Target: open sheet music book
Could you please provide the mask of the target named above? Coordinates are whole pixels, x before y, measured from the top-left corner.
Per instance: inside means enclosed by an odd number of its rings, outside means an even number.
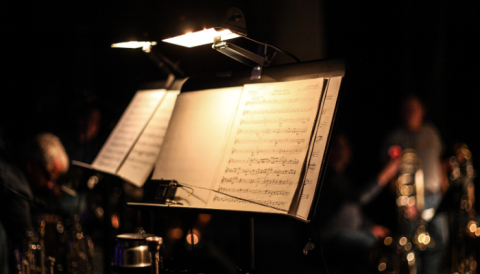
[[[152,179],[176,180],[182,186],[177,191],[175,199],[186,207],[205,208],[287,214],[307,221],[310,212],[321,172],[325,159],[325,151],[334,115],[342,76],[293,81],[250,84],[241,86],[197,91],[182,93],[178,96],[154,171]]]
[[[151,172],[158,157],[163,140],[175,103],[179,90],[174,90],[168,91],[164,89],[157,89],[155,90],[143,90],[137,91],[132,100],[126,109],[104,145],[91,165],[75,162],[73,164],[84,167],[90,168],[118,176],[128,182],[140,187],[144,184]]]

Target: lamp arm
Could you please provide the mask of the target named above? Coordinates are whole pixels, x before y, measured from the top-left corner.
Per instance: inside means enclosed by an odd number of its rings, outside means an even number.
[[[178,65],[174,63],[169,59],[168,58],[157,51],[152,50],[151,48],[149,51],[144,51],[150,60],[153,62],[161,69],[167,74],[171,74],[175,75],[174,71],[180,77],[185,77],[185,76],[184,72],[180,69]]]

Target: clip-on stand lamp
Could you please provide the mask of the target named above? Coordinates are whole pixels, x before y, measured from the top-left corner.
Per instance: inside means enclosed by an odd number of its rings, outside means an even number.
[[[190,48],[212,43],[212,48],[217,51],[248,66],[253,67],[252,73],[250,79],[254,80],[260,79],[263,67],[269,66],[277,51],[283,52],[296,60],[296,62],[300,62],[298,58],[278,48],[265,43],[259,42],[247,37],[247,32],[244,15],[238,8],[233,7],[228,10],[226,15],[220,26],[196,32],[186,34],[162,40],[166,42]],[[241,222],[242,229],[240,229],[242,242],[247,244],[240,247],[244,258],[242,260],[246,269],[240,270],[244,273],[248,273],[255,270],[254,249],[254,221],[253,217],[249,217]],[[256,54],[225,40],[233,39],[238,37],[243,37],[263,46],[263,52],[262,56]],[[275,51],[267,54],[267,47],[272,47]]]
[[[179,68],[177,64],[174,63],[165,56],[157,51],[152,51],[152,47],[158,43],[154,41],[131,41],[127,42],[116,43],[111,45],[112,48],[142,48],[142,51],[145,52],[149,59],[157,66],[168,75],[166,83],[165,88],[168,89],[172,86],[176,78],[173,72],[174,70],[178,75],[180,77],[185,77],[183,71]]]
[[[211,28],[196,32],[178,36],[171,38],[162,40],[162,41],[186,47],[193,47],[213,43],[212,48],[223,54],[244,64],[253,68],[251,79],[260,79],[262,68],[266,66],[269,66],[277,51],[285,53],[293,58],[298,62],[300,62],[296,57],[278,48],[265,43],[259,42],[247,37],[247,32],[244,15],[238,8],[232,7],[228,11],[220,27]],[[238,37],[242,37],[264,46],[262,56],[258,55],[225,40],[233,39]],[[275,51],[267,54],[267,48],[272,47]]]

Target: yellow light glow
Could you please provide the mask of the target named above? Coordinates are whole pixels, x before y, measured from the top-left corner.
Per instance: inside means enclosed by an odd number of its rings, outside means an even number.
[[[477,231],[477,225],[478,224],[474,223],[470,225],[470,232],[474,233],[475,231],[476,229]]]
[[[384,244],[388,246],[389,245],[391,244],[393,240],[392,237],[386,237],[384,240]]]
[[[221,36],[222,41],[238,37],[240,36],[236,34],[227,29],[223,29],[218,31],[213,28],[209,29],[204,29],[204,30],[186,34],[162,40],[162,41],[190,48],[193,47],[208,44],[213,44],[215,37]]]
[[[156,42],[144,41],[128,41],[130,42],[126,42],[116,43],[111,45],[112,48],[148,48],[151,46],[156,45]]]
[[[426,235],[423,241],[424,244],[427,245],[429,244],[431,239],[429,235]]]
[[[421,233],[418,237],[418,242],[420,243],[424,243],[425,236],[426,235],[422,233],[422,235]]]
[[[401,239],[400,237],[399,243],[402,247],[403,246],[407,243],[407,238],[406,237],[402,237]]]
[[[415,258],[415,256],[413,252],[409,253],[407,256],[407,260],[410,262],[414,260]]]

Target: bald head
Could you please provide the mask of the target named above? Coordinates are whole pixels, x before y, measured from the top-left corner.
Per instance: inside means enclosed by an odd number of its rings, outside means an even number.
[[[67,172],[69,167],[69,159],[59,138],[51,133],[43,133],[36,136],[23,147],[22,156],[28,179],[33,186],[42,188],[51,184],[61,175]]]

